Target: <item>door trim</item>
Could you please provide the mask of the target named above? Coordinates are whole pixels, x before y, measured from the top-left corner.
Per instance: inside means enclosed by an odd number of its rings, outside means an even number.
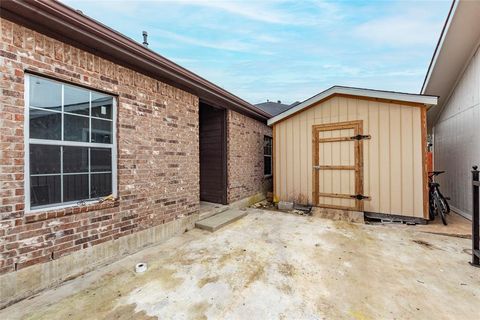
[[[312,125],[312,163],[313,203],[315,206],[334,209],[349,210],[363,211],[364,207],[362,200],[355,199],[355,207],[338,206],[323,204],[319,204],[319,196],[329,196],[333,198],[346,198],[350,195],[319,193],[319,172],[325,170],[355,170],[355,194],[363,194],[363,140],[356,140],[341,138],[334,138],[318,139],[318,133],[324,131],[329,131],[347,129],[354,129],[354,136],[363,134],[363,120],[356,120],[354,121],[350,121],[317,125]],[[354,166],[318,166],[319,156],[319,143],[332,142],[340,142],[343,141],[354,141],[354,150],[355,162]]]

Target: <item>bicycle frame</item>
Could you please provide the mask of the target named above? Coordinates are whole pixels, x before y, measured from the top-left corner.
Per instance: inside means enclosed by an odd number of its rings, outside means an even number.
[[[449,213],[450,209],[445,197],[442,194],[439,189],[439,184],[434,181],[434,177],[440,174],[444,173],[444,171],[436,171],[429,173],[429,219],[434,220],[436,215],[440,214],[443,222],[446,226],[447,224],[445,215]]]

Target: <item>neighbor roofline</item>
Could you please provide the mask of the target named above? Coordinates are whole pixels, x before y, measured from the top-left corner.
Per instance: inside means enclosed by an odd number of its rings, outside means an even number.
[[[456,10],[458,6],[459,0],[453,0],[448,14],[444,24],[439,38],[436,45],[434,52],[430,61],[428,69],[421,88],[420,92],[422,95],[425,91],[436,63],[439,54],[451,23],[453,17]]]
[[[0,1],[0,16],[54,38],[85,50],[109,60],[162,81],[198,96],[201,100],[218,107],[226,107],[260,120],[267,121],[269,115],[246,101],[158,54],[139,43],[68,6],[57,1],[23,0],[11,0],[7,1]]]
[[[436,105],[438,101],[438,97],[434,96],[415,94],[390,91],[377,90],[342,86],[334,86],[308,99],[296,106],[268,120],[268,125],[270,126],[296,114],[316,103],[320,102],[337,95],[349,96],[353,97],[369,99],[374,99],[397,102],[400,103],[408,103],[428,107]]]

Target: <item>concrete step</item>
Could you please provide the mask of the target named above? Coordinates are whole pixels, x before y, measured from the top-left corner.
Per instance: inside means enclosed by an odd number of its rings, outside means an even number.
[[[231,209],[226,211],[225,211],[205,219],[197,221],[195,225],[197,228],[209,231],[214,232],[223,227],[238,220],[243,217],[247,215],[246,210]]]
[[[214,204],[216,205],[211,205],[200,207],[199,218],[199,220],[202,220],[226,211],[231,208],[227,205],[218,205]]]

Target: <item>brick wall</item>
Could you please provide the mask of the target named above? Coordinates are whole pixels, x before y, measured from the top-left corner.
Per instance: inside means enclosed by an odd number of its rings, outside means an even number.
[[[0,121],[0,275],[31,265],[59,258],[63,255],[176,219],[180,215],[189,215],[199,210],[198,118],[198,98],[190,94],[81,50],[0,18],[1,28],[0,61],[1,89]],[[24,212],[24,101],[24,73],[26,69],[61,80],[108,92],[118,96],[118,200],[114,202],[32,214]]]
[[[270,191],[272,187],[272,178],[264,178],[264,171],[263,148],[263,140],[265,135],[272,137],[272,129],[265,124],[233,111],[228,110],[227,119],[227,156],[228,162],[227,166],[228,176],[228,188],[227,197],[229,203],[251,196],[259,192],[263,192]]]

